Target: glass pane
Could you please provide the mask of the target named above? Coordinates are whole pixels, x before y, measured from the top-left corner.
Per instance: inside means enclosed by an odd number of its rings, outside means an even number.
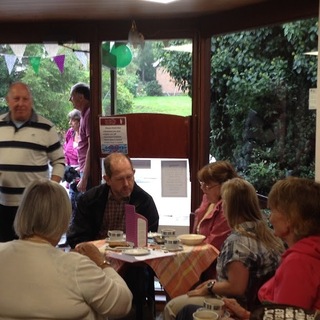
[[[170,62],[172,50],[183,50],[178,47],[170,43],[185,42],[188,40],[177,40],[175,41],[146,41],[143,48],[140,47],[134,48],[128,44],[121,42],[102,42],[102,114],[106,115],[130,113],[163,113],[187,116],[192,114],[192,100],[187,90],[188,88],[183,86],[175,74],[171,77],[170,72],[172,72]],[[177,55],[186,55],[189,66],[191,66],[191,44],[189,39],[189,45],[184,49],[190,51],[175,51]],[[111,110],[112,100],[112,90],[115,86],[115,102],[114,111]]]
[[[311,51],[317,51],[318,31],[317,19],[310,19],[264,28],[216,37],[212,38],[211,81],[211,155],[217,159],[228,159],[237,167],[238,171],[254,185],[259,193],[267,195],[274,182],[280,178],[291,175],[314,178],[315,150],[315,129],[316,111],[309,107],[309,89],[316,88],[317,68],[317,56],[305,54]]]

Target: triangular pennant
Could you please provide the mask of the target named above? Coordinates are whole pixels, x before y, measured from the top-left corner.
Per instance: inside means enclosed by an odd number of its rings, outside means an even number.
[[[79,46],[82,51],[84,51],[89,52],[90,48],[90,47],[89,43],[80,43]]]
[[[56,43],[52,44],[44,44],[44,46],[49,56],[49,57],[53,57],[57,55],[59,49],[59,45]]]
[[[17,58],[15,55],[8,54],[4,54],[6,64],[9,74],[10,75],[12,71],[12,70]]]
[[[21,61],[22,63],[22,58],[24,54],[26,48],[26,44],[10,44],[10,46],[14,54],[18,57],[20,63]]]
[[[81,51],[76,51],[74,52],[79,61],[81,62],[85,69],[87,69],[88,65],[88,59],[86,53]]]
[[[29,59],[30,63],[33,68],[35,73],[38,74],[41,60],[41,57],[29,57]]]
[[[64,67],[65,55],[61,55],[53,57],[53,59],[58,67],[60,71],[60,73],[63,73],[64,69]]]

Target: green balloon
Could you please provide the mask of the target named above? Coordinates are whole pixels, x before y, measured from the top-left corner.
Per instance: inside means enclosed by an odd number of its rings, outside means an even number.
[[[102,50],[104,50],[108,52],[110,52],[110,42],[105,42],[103,43],[102,44]]]
[[[116,67],[122,68],[127,66],[128,65],[129,65],[132,60],[132,53],[130,49],[127,45],[123,44],[114,44],[112,48],[111,49],[110,53],[116,57]]]
[[[103,50],[102,51],[102,65],[103,65],[109,68],[115,68],[117,67],[117,63],[116,62],[117,60],[116,56],[107,51]]]

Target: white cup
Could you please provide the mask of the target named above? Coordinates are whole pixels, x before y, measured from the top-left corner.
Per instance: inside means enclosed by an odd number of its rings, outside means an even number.
[[[221,299],[213,298],[206,298],[204,301],[204,307],[209,310],[216,312],[220,317],[222,317],[224,313],[224,307],[225,303]]]
[[[162,237],[166,238],[167,237],[174,237],[175,235],[175,229],[162,229],[161,231]]]
[[[110,240],[114,240],[118,241],[123,240],[123,231],[121,230],[110,230],[109,229],[108,234]]]
[[[165,240],[165,248],[169,250],[175,250],[179,249],[179,245],[180,241],[178,238],[174,237],[166,237]]]
[[[219,314],[211,310],[205,309],[198,309],[197,311],[193,313],[193,320],[218,320],[219,318]]]

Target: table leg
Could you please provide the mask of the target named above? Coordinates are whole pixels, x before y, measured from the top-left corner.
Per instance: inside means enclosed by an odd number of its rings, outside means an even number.
[[[136,312],[135,320],[151,320],[155,319],[156,312],[155,307],[154,277],[154,272],[150,267],[146,266],[136,266],[133,264],[123,272],[123,277],[131,291],[133,295],[133,304],[135,308],[135,314]]]

